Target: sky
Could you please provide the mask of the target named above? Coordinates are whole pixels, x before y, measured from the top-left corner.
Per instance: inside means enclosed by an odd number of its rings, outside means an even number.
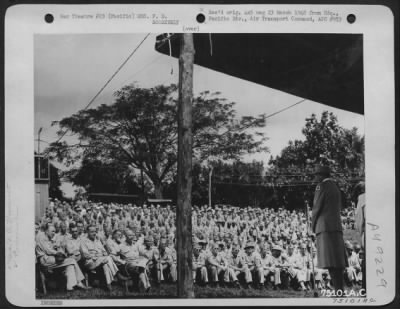
[[[34,69],[35,139],[39,129],[42,128],[40,139],[49,142],[57,140],[57,126],[51,126],[52,122],[71,115],[84,108],[123,62],[144,38],[145,34],[70,34],[39,35],[35,36],[34,53]],[[201,67],[194,66],[194,95],[205,90],[221,92],[221,96],[236,103],[235,107],[238,116],[254,116],[262,114],[270,115],[303,99],[302,98]],[[141,87],[150,87],[161,84],[178,83],[178,60],[159,53],[154,49],[156,34],[151,34],[127,63],[97,98],[90,107],[95,108],[101,104],[113,104],[113,93],[123,86],[134,82]],[[338,118],[339,124],[346,128],[357,127],[360,134],[364,134],[364,116],[327,106],[317,102],[307,100],[268,119],[266,126],[263,130],[268,138],[266,145],[270,148],[270,153],[261,153],[245,157],[243,161],[260,160],[264,161],[266,166],[271,155],[276,156],[292,139],[303,139],[301,131],[305,123],[305,119],[314,113],[318,116],[324,111],[333,112]],[[67,196],[73,196],[73,186],[64,182],[61,188]],[[40,142],[42,151],[46,146],[46,142]],[[64,139],[69,140],[68,133]]]

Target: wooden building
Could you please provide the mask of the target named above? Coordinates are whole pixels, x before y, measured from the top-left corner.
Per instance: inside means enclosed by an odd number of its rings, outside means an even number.
[[[35,220],[37,221],[44,215],[46,207],[48,207],[49,203],[49,187],[50,179],[49,164],[49,160],[42,155],[35,155]]]

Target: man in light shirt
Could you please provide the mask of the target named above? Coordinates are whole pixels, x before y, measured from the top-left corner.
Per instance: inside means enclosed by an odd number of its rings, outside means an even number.
[[[200,245],[196,243],[193,247],[192,269],[194,283],[199,283],[200,285],[204,285],[208,283],[208,274],[206,266],[206,258],[205,253],[201,251],[201,247]]]
[[[229,282],[228,264],[227,262],[219,252],[219,246],[216,244],[212,244],[211,247],[211,254],[207,256],[206,263],[208,270],[210,274],[210,278],[209,278],[212,283],[214,287],[218,286],[219,280],[219,276],[222,275],[224,279],[224,282]]]
[[[71,235],[66,239],[65,246],[65,251],[68,257],[70,257],[74,258],[77,262],[81,262],[81,253],[80,251],[81,239],[78,234],[78,228],[74,225],[72,224],[70,229]]]
[[[97,270],[102,269],[106,280],[106,289],[111,291],[111,284],[118,271],[118,268],[114,262],[111,256],[110,257],[104,247],[100,241],[96,236],[97,232],[97,228],[94,226],[88,226],[88,236],[82,239],[80,248],[82,257],[84,258],[84,267],[89,270]]]
[[[262,288],[265,279],[260,254],[257,252],[255,252],[255,247],[254,243],[247,243],[244,248],[245,250],[245,254],[243,255],[245,263],[252,274],[253,281],[256,285],[258,288]]]
[[[39,262],[41,266],[45,269],[50,272],[57,270],[61,270],[66,279],[66,287],[67,291],[71,291],[75,288],[86,289],[86,287],[81,283],[84,277],[75,259],[66,257],[63,249],[59,247],[55,244],[53,240],[55,233],[55,229],[53,225],[46,224],[45,228],[45,232],[37,236],[36,243],[36,255]]]
[[[138,278],[139,291],[144,291],[148,292],[151,287],[149,278],[146,270],[146,266],[148,259],[140,256],[138,247],[136,243],[135,243],[137,239],[135,233],[128,228],[125,232],[125,241],[121,244],[120,249],[120,253],[126,273],[130,275],[133,279]]]

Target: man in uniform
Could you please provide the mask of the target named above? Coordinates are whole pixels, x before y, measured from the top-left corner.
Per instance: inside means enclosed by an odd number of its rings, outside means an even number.
[[[194,283],[198,282],[200,285],[204,285],[208,283],[208,274],[206,266],[206,259],[205,254],[201,251],[201,247],[199,244],[195,243],[193,247],[192,269]]]
[[[105,277],[106,281],[106,286],[107,290],[111,291],[111,284],[118,271],[118,268],[111,257],[108,254],[104,247],[100,241],[96,236],[97,232],[95,231],[97,230],[95,226],[88,226],[88,236],[83,238],[81,242],[81,248],[80,248],[82,256],[84,259],[84,267],[89,270],[97,269],[101,267],[104,272]]]
[[[237,287],[240,287],[239,280],[239,279],[243,279],[246,283],[246,287],[249,288],[251,283],[252,283],[252,277],[251,273],[244,260],[243,256],[239,255],[240,248],[239,248],[238,244],[234,244],[230,253],[227,258],[230,273],[229,274],[232,279],[232,280]]]
[[[343,290],[344,286],[344,270],[347,265],[347,259],[344,244],[341,220],[340,212],[342,208],[342,198],[340,190],[337,185],[330,177],[330,169],[326,166],[317,166],[315,174],[318,184],[315,191],[312,213],[312,230],[316,235],[316,241],[318,261],[317,267],[328,269],[334,286],[335,290]]]
[[[140,247],[139,252],[140,256],[145,257],[148,261],[147,265],[147,269],[149,276],[153,278],[157,278],[157,283],[159,283],[160,276],[159,274],[160,270],[160,266],[158,262],[159,258],[159,253],[158,249],[153,246],[154,242],[154,240],[152,236],[146,236],[144,240],[144,246]]]
[[[39,262],[41,266],[50,272],[54,270],[60,269],[65,277],[67,282],[66,287],[67,291],[71,291],[75,288],[87,289],[81,282],[84,278],[84,277],[75,259],[71,258],[65,258],[65,254],[61,248],[56,246],[53,240],[55,233],[55,229],[53,225],[46,224],[44,233],[37,236],[36,243],[36,255]]]
[[[104,222],[103,227],[97,234],[97,237],[101,242],[104,246],[106,245],[107,241],[111,236],[112,234],[112,230],[110,226],[105,223]]]
[[[361,281],[362,276],[360,260],[358,255],[354,250],[354,248],[352,244],[348,241],[345,244],[348,256],[348,261],[349,265],[346,269],[347,280],[351,286],[355,286],[355,285],[360,283]]]
[[[244,260],[248,268],[252,274],[253,282],[260,288],[263,286],[264,282],[264,274],[260,254],[257,252],[255,252],[255,247],[254,243],[247,243],[244,248],[245,250]]]
[[[177,280],[177,267],[175,263],[174,264],[174,259],[172,253],[167,246],[167,239],[165,238],[161,238],[160,241],[159,246],[160,250],[159,255],[159,267],[160,269],[159,274],[159,278],[158,278],[161,282],[165,280],[165,278],[169,278],[172,282],[176,282]]]
[[[287,275],[287,270],[289,266],[286,260],[282,254],[282,249],[281,247],[277,245],[273,245],[271,251],[271,261],[269,265],[269,268],[272,275],[273,273],[274,283],[274,288],[275,290],[279,288],[281,286],[282,282],[282,274],[283,276]]]
[[[227,262],[219,252],[219,248],[217,244],[215,244],[215,243],[211,245],[211,253],[208,257],[207,255],[206,264],[210,274],[210,280],[215,287],[218,283],[220,274],[222,274],[224,279],[224,282],[229,282],[228,262],[227,264]]]
[[[204,257],[206,257],[211,254],[210,250],[209,250],[207,241],[203,239],[199,239],[201,240],[198,240],[198,243],[201,248],[200,251]]]
[[[70,236],[70,235],[68,232],[68,227],[66,223],[67,222],[61,221],[59,224],[59,228],[60,228],[59,232],[55,235],[54,240],[56,244],[60,247],[65,247],[66,241]]]
[[[311,272],[311,257],[309,253],[307,252],[307,248],[305,244],[303,242],[300,246],[300,253],[298,257],[297,268],[298,266],[297,277],[297,278],[303,291],[308,290],[310,290],[309,282],[310,282],[312,270]]]
[[[117,229],[112,233],[112,237],[107,239],[106,241],[105,248],[113,260],[115,264],[119,267],[124,264],[120,256],[120,249],[122,238],[122,232],[118,229]]]
[[[134,278],[138,277],[139,287],[139,291],[145,290],[147,293],[150,289],[151,285],[146,270],[147,258],[140,257],[138,247],[135,243],[136,237],[135,233],[128,228],[125,232],[125,242],[121,244],[120,249],[120,254],[127,274]]]
[[[299,258],[299,254],[296,252],[295,254],[295,252],[293,244],[290,244],[288,247],[286,257],[286,261],[288,265],[288,274],[291,281],[292,282],[293,282],[292,279],[297,279],[297,276],[299,268],[298,262]],[[303,291],[305,289],[304,287]]]
[[[86,236],[84,232],[84,225],[83,221],[77,221],[76,224],[78,231],[78,237],[81,238],[86,237]]]
[[[268,282],[268,278],[270,278],[271,272],[272,261],[272,257],[269,250],[269,245],[267,244],[265,244],[260,247],[261,264],[263,269],[264,283],[265,281],[267,286]]]
[[[81,256],[80,249],[81,240],[78,236],[78,229],[75,225],[71,225],[70,229],[71,233],[71,234],[66,240],[65,247],[65,251],[68,257],[72,257],[73,258],[78,262],[81,260]]]

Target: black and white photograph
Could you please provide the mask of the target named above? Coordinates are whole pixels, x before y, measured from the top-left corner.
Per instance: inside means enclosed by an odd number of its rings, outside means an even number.
[[[340,291],[358,297],[365,297],[364,233],[365,179],[364,167],[363,36],[355,34],[236,34],[232,33],[190,34],[39,34],[34,36],[35,145],[35,208],[36,298],[175,298],[181,293],[198,298],[264,297],[273,298],[325,297]],[[179,264],[180,256],[192,262]],[[179,120],[190,112],[192,118]],[[182,133],[182,152],[178,142]]]
[[[396,243],[395,146],[394,19],[390,9],[382,5],[240,5],[226,4],[124,5],[13,5],[5,16],[5,190],[5,294],[9,305],[20,306],[212,306],[379,306],[391,303],[396,293],[395,254]]]

